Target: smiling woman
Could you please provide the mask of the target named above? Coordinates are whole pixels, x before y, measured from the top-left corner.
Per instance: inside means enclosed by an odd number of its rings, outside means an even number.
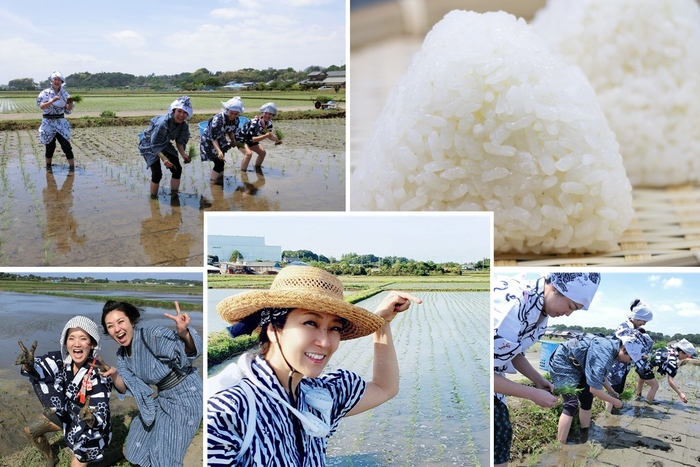
[[[232,324],[228,331],[233,335],[248,334],[260,327],[260,354],[246,354],[216,377],[209,380],[210,398],[208,402],[208,465],[326,465],[326,443],[343,417],[359,414],[380,405],[398,393],[399,367],[391,333],[390,322],[413,303],[421,303],[420,299],[408,293],[393,292],[386,296],[374,313],[343,301],[343,284],[332,274],[317,268],[301,266],[288,266],[277,275],[269,290],[247,292],[226,298],[216,308],[222,318]],[[322,372],[342,341],[373,334],[375,346],[373,379],[369,383],[356,373],[340,369],[321,376]]]

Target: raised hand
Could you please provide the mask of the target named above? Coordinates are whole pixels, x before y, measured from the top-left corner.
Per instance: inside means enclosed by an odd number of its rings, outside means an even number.
[[[176,325],[176,332],[182,337],[190,333],[187,327],[191,320],[187,313],[181,313],[179,303],[175,300],[176,315],[173,315],[166,313],[164,315],[169,318],[175,321]]]
[[[100,356],[96,356],[97,364],[93,361],[89,364],[91,368],[97,368],[98,371],[102,374],[103,374],[110,371],[112,367],[106,364]]]
[[[17,358],[15,364],[18,365],[22,365],[23,367],[28,373],[35,374],[34,367],[34,354],[37,347],[37,341],[35,340],[32,345],[30,349],[26,348],[21,340],[18,343],[22,351],[22,352]]]
[[[415,303],[419,304],[423,302],[421,299],[407,292],[391,291],[381,302],[375,311],[375,313],[385,319],[386,322],[391,322],[397,314],[408,309],[411,303]]]

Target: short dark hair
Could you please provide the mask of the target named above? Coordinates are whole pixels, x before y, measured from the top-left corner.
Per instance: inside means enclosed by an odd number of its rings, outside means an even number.
[[[105,334],[109,334],[106,328],[105,319],[106,315],[111,312],[116,310],[121,311],[125,314],[130,321],[132,325],[136,325],[140,318],[142,310],[130,303],[126,302],[121,302],[112,300],[108,300],[105,304],[102,312],[101,323]]]

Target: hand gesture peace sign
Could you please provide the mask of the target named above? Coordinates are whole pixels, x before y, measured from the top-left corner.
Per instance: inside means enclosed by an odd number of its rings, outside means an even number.
[[[176,300],[174,303],[177,314],[173,315],[167,313],[163,314],[168,318],[169,318],[175,321],[176,325],[176,332],[182,337],[190,333],[187,328],[191,320],[187,313],[181,313],[179,304]]]

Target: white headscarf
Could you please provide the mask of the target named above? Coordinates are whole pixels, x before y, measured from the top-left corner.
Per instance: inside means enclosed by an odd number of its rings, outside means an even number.
[[[62,358],[66,361],[71,362],[65,341],[68,331],[73,328],[80,328],[93,338],[96,343],[95,350],[99,349],[100,336],[97,324],[88,318],[83,316],[76,316],[67,322],[62,331],[59,342],[61,346]]]
[[[231,111],[236,111],[240,113],[244,112],[244,108],[242,100],[239,96],[235,96],[224,103],[222,100],[222,104],[225,109]]]
[[[172,102],[169,109],[171,113],[176,109],[182,109],[188,114],[187,118],[190,119],[193,113],[193,109],[192,105],[188,96],[180,96],[176,100]]]
[[[639,320],[647,322],[651,321],[653,318],[653,313],[651,309],[647,303],[641,299],[636,299],[630,303],[630,310],[627,314],[627,317],[632,320]]]
[[[268,112],[272,114],[274,116],[276,116],[277,112],[277,110],[276,106],[273,102],[269,102],[260,107],[260,112],[263,113]]]
[[[590,305],[599,285],[601,277],[600,273],[586,273],[579,272],[575,273],[551,273],[547,276],[551,281],[552,285],[563,295],[569,299],[579,304],[583,305],[582,309],[587,310]]]
[[[648,336],[635,329],[628,329],[618,334],[617,336],[625,346],[626,350],[634,363],[642,359],[644,355],[647,355],[651,349],[650,343],[653,344]]]
[[[57,71],[55,71],[50,75],[49,80],[50,83],[54,78],[58,78],[63,82],[61,83],[65,84],[65,79],[61,72]]]
[[[687,354],[692,357],[696,355],[696,350],[693,344],[684,338],[677,342],[674,347],[678,348]]]

